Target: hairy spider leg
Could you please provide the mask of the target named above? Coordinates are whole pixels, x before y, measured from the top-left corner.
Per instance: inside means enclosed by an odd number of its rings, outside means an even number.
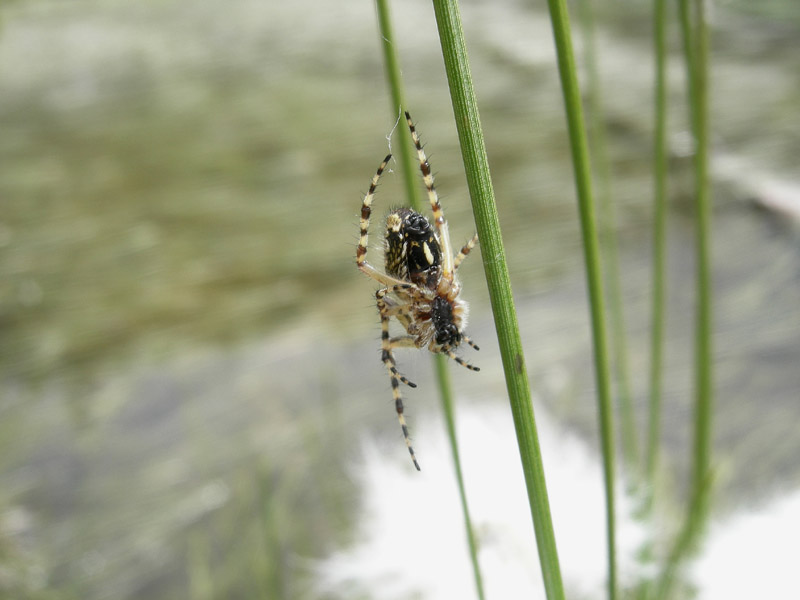
[[[477,351],[481,350],[480,349],[479,346],[474,343],[473,340],[464,334],[462,334],[462,341],[464,341],[470,346]]]
[[[378,270],[367,262],[366,258],[368,247],[368,231],[370,223],[371,211],[371,205],[381,176],[392,157],[391,153],[384,158],[377,170],[371,181],[368,191],[363,200],[361,211],[360,224],[360,236],[358,245],[356,251],[356,259],[357,265],[360,270],[386,287],[390,287],[398,285],[406,285],[403,281],[385,274]]]
[[[445,350],[446,355],[460,365],[470,370],[475,371],[480,371],[480,368],[468,363],[459,357],[451,350]]]
[[[410,290],[412,284],[403,284],[386,288],[382,288],[376,292],[376,299],[378,308],[382,321],[382,347],[385,351],[383,339],[387,339],[389,344],[389,349],[399,347],[416,347],[415,338],[410,335],[388,338],[388,326],[391,316],[396,317],[407,314],[403,307],[391,305],[385,297],[387,294]],[[410,387],[415,388],[416,384],[410,381],[397,370],[393,355],[389,354],[389,363],[388,363],[384,352],[382,359],[392,375]],[[386,327],[384,328],[383,318],[386,320]]]
[[[415,347],[414,337],[410,336],[402,336],[390,339],[389,332],[389,325],[391,310],[384,299],[385,294],[397,291],[390,288],[384,288],[376,292],[376,299],[381,321],[381,332],[382,360],[389,373],[394,401],[398,418],[404,438],[406,444],[415,468],[419,471],[421,470],[412,445],[407,424],[405,420],[402,396],[399,386],[400,381],[413,387],[417,387],[397,371],[392,349],[399,347]]]
[[[434,186],[434,181],[427,158],[414,124],[408,111],[406,111],[405,115],[412,139],[416,149],[420,166],[434,218],[434,223],[437,229],[442,252],[442,277],[452,281],[454,271],[453,256],[447,223]]]
[[[461,249],[457,255],[454,260],[454,270],[457,270],[462,262],[469,254],[478,242],[478,234],[476,233]]]

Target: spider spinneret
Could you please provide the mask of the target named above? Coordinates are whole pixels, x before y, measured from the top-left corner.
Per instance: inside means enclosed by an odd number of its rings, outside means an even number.
[[[392,349],[404,347],[428,348],[431,352],[444,354],[470,370],[479,370],[456,355],[454,351],[463,341],[478,351],[477,346],[464,333],[468,309],[467,303],[459,298],[461,287],[455,272],[479,240],[476,233],[460,250],[457,255],[453,255],[448,228],[435,188],[429,164],[410,116],[406,111],[405,116],[417,154],[433,215],[434,226],[420,213],[405,207],[392,210],[386,218],[385,247],[385,274],[367,262],[368,233],[372,203],[379,180],[392,155],[386,156],[373,177],[361,207],[360,237],[356,252],[357,268],[383,286],[375,294],[382,327],[381,337],[382,361],[388,370],[398,417],[409,452],[416,469],[420,470],[412,445],[403,413],[403,403],[399,386],[401,382],[412,387],[417,386],[398,372]],[[392,317],[405,328],[406,335],[390,337],[389,324]]]

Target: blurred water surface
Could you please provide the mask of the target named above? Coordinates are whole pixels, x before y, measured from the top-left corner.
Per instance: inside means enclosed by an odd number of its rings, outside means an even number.
[[[370,284],[353,267],[360,199],[396,125],[386,95],[373,7],[368,1],[295,3],[81,0],[68,3],[36,0],[0,5],[0,591],[11,597],[83,598],[166,597],[309,597],[303,562],[348,541],[359,511],[351,470],[359,436],[368,431],[385,440],[386,460],[406,460],[377,351],[378,329]],[[798,211],[800,136],[800,19],[792,2],[771,1],[756,9],[747,2],[724,3],[714,10],[712,88],[715,167],[714,263],[720,507],[757,500],[772,490],[797,486],[800,300],[797,231],[792,218],[756,206]],[[595,431],[586,312],[572,176],[547,14],[514,2],[465,3],[463,14],[533,387],[560,419],[591,439]],[[651,95],[650,23],[642,5],[626,2],[602,9],[598,54],[603,77],[636,405],[644,407],[648,358]],[[678,34],[673,31],[670,69],[672,150],[668,354],[665,398],[667,466],[678,480],[686,460],[691,384],[693,293],[691,182]],[[398,42],[411,108],[428,149],[454,239],[467,239],[473,228],[432,13],[427,3],[415,0],[394,6]],[[466,297],[472,304],[471,336],[481,343],[481,375],[457,372],[456,389],[487,401],[502,401],[503,383],[478,256],[464,270]],[[420,388],[407,399],[419,441],[424,444],[424,412],[435,408],[427,358],[407,353],[399,359]],[[381,187],[376,213],[403,201],[398,177],[390,172]]]

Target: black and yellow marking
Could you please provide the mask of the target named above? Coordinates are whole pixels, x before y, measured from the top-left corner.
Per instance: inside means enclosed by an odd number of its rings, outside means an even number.
[[[442,262],[442,274],[448,279],[452,278],[453,269],[453,256],[450,244],[448,229],[434,184],[434,180],[428,160],[422,146],[420,138],[409,113],[405,111],[405,116],[418,157],[419,163],[434,219],[434,223],[439,235],[439,240],[441,244]]]
[[[424,216],[409,208],[397,208],[388,215],[385,242],[385,265],[387,273],[399,278],[430,289],[435,289],[439,282],[441,271],[442,252],[433,228]]]
[[[403,220],[401,210],[393,210],[387,217],[386,222],[384,259],[385,270],[389,274],[403,280],[409,280],[408,275],[406,259],[406,247]]]

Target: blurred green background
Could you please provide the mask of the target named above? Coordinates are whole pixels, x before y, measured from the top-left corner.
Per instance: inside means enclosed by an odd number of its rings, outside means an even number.
[[[360,435],[381,438],[388,460],[407,461],[380,361],[372,284],[353,267],[361,196],[387,148],[395,122],[386,91],[373,4],[367,0],[336,2],[31,0],[0,2],[0,595],[11,598],[246,597],[316,598],[304,560],[318,558],[351,540],[358,517],[358,486],[354,483]],[[799,483],[800,254],[798,250],[800,123],[800,18],[794,1],[716,3],[712,21],[712,103],[718,453],[722,509]],[[508,2],[464,2],[463,15],[533,388],[558,416],[591,439],[595,432],[585,296],[569,152],[545,6]],[[649,255],[652,61],[648,4],[628,1],[598,8],[598,56],[604,90],[636,406],[645,406],[650,282]],[[690,154],[677,27],[671,32],[670,117],[672,159],[665,448],[676,479],[686,461],[685,419],[691,398],[693,276]],[[454,240],[468,240],[473,227],[431,6],[419,0],[394,4],[396,36],[411,110],[429,152]],[[464,267],[465,297],[472,303],[471,335],[481,346],[481,375],[455,370],[456,389],[502,403],[504,388],[478,256]],[[420,439],[424,412],[437,408],[427,356],[403,353],[403,370],[421,385],[406,400]],[[376,215],[402,201],[402,182],[388,173],[378,195]],[[373,220],[372,241],[379,240],[380,219]]]

